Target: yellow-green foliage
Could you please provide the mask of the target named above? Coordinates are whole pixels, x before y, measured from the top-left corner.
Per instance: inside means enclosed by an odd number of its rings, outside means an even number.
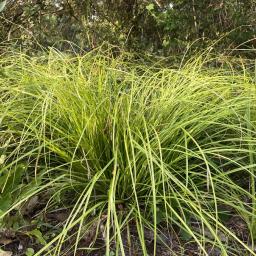
[[[6,183],[17,166],[26,165],[23,179],[19,176],[20,181],[19,186],[11,188],[13,197],[8,199],[9,205],[0,211],[0,218],[4,219],[12,209],[19,209],[20,205],[34,195],[48,190],[51,195],[46,211],[53,207],[67,205],[71,206],[71,212],[62,229],[37,255],[65,255],[63,245],[70,235],[76,237],[70,249],[76,252],[79,248],[79,241],[90,227],[106,216],[104,223],[104,234],[106,246],[106,255],[110,255],[110,241],[116,241],[116,254],[125,255],[125,250],[122,238],[130,222],[136,223],[142,254],[147,255],[147,249],[144,233],[145,228],[153,230],[154,236],[154,252],[156,256],[157,240],[161,240],[161,226],[174,226],[198,245],[202,255],[206,255],[206,243],[220,249],[223,255],[236,255],[234,244],[239,245],[247,255],[255,255],[249,244],[242,241],[223,222],[221,216],[225,209],[245,220],[251,233],[250,245],[255,237],[255,162],[256,94],[253,79],[248,71],[241,72],[224,69],[207,69],[202,57],[192,60],[179,69],[156,68],[133,63],[126,54],[113,58],[98,49],[80,57],[69,57],[54,51],[43,57],[31,57],[18,53],[10,53],[0,57],[0,146],[1,154],[5,156],[1,164],[0,177]],[[199,224],[196,231],[191,225],[191,220]],[[3,201],[4,189],[1,195]]]

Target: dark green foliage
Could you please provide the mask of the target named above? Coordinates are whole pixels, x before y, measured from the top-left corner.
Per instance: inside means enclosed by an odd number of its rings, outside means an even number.
[[[184,51],[188,45],[200,39],[193,48],[198,49],[227,34],[220,44],[220,49],[233,48],[245,43],[241,48],[255,48],[255,26],[256,4],[254,0],[225,1],[221,0],[214,1],[208,0],[156,0],[152,1],[132,0],[121,0],[117,1],[105,0],[87,0],[82,1],[74,0],[63,1],[57,0],[51,1],[45,0],[41,1],[32,0],[28,1],[9,1],[1,15],[0,39],[4,42],[13,40],[19,44],[28,46],[38,43],[44,46],[55,46],[60,49],[72,48],[65,40],[71,41],[80,46],[82,49],[75,49],[77,53],[100,45],[106,42],[129,49],[167,55]]]

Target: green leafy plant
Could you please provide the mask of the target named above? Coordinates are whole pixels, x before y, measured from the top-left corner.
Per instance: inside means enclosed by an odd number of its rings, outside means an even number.
[[[157,254],[159,243],[171,250],[170,245],[163,240],[164,228],[174,230],[181,241],[195,243],[201,255],[207,255],[207,247],[216,248],[224,255],[236,255],[238,249],[246,255],[255,255],[251,247],[226,225],[223,215],[226,211],[244,220],[250,228],[255,217],[255,207],[252,203],[255,199],[255,193],[248,181],[256,178],[252,170],[255,166],[256,91],[249,71],[240,72],[233,69],[210,69],[207,65],[214,61],[203,55],[194,58],[177,69],[141,65],[124,52],[115,58],[111,57],[111,51],[105,51],[101,48],[79,57],[71,57],[52,50],[44,57],[30,57],[23,54],[9,53],[1,58],[0,65],[6,75],[0,78],[0,109],[2,126],[0,140],[11,134],[16,141],[6,149],[8,160],[0,171],[5,184],[16,184],[9,167],[26,163],[27,183],[22,185],[24,192],[0,215],[1,219],[35,195],[47,191],[50,196],[45,208],[45,213],[57,208],[65,208],[69,215],[58,233],[43,246],[35,255],[66,255],[71,252],[75,255],[80,250],[89,251],[98,248],[97,239],[102,241],[106,255],[128,255],[124,237],[129,237],[131,226],[135,228],[139,252],[144,255]],[[147,231],[152,234],[152,245],[148,246]],[[83,247],[84,238],[90,241]],[[250,116],[247,112],[250,105]]]
[[[26,250],[26,254],[24,255],[29,256],[33,256],[34,254],[35,253],[33,248],[29,248]]]

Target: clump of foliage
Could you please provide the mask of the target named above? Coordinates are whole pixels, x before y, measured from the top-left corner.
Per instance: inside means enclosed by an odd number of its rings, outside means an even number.
[[[69,216],[53,235],[35,255],[68,255],[69,251],[75,255],[81,250],[89,252],[97,246],[97,238],[101,237],[104,241],[106,254],[126,255],[125,237],[129,236],[131,226],[136,228],[140,252],[145,255],[151,250],[154,256],[160,243],[169,246],[163,238],[165,228],[174,229],[177,234],[197,244],[201,255],[207,255],[206,246],[220,250],[223,255],[237,255],[237,247],[246,255],[255,255],[253,249],[255,236],[256,204],[255,192],[256,100],[255,80],[247,70],[236,72],[232,69],[206,69],[207,59],[203,54],[186,63],[179,69],[149,67],[134,63],[130,55],[124,53],[115,58],[111,57],[110,51],[105,52],[99,49],[79,57],[72,57],[53,51],[40,57],[30,57],[21,53],[8,52],[0,58],[0,143],[1,165],[0,176],[1,192],[0,219],[3,227],[6,219],[22,210],[24,203],[39,194],[48,199],[42,211],[47,212],[59,208],[68,210]],[[237,215],[246,222],[250,234],[248,241],[244,241],[225,225],[224,216]],[[82,247],[81,242],[91,229],[95,230],[89,245]],[[153,247],[149,249],[145,237],[146,230],[150,230],[153,235]]]
[[[33,48],[37,42],[44,46],[57,46],[61,49],[68,47],[62,40],[70,40],[83,48],[97,47],[105,42],[124,47],[129,50],[144,51],[163,55],[176,54],[184,51],[188,45],[200,39],[193,47],[198,48],[204,46],[228,33],[227,37],[220,46],[221,50],[241,46],[247,49],[255,48],[255,39],[256,35],[255,26],[255,12],[256,4],[254,0],[241,0],[237,1],[229,0],[206,1],[198,0],[154,0],[150,1],[138,0],[122,0],[118,1],[102,0],[92,0],[88,1],[72,0],[65,1],[57,0],[41,0],[17,1],[9,0],[0,16],[2,25],[0,29],[0,41],[15,42],[20,45]]]

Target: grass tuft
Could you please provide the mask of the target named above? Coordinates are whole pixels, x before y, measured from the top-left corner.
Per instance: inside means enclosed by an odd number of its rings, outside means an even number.
[[[219,250],[222,255],[237,255],[238,249],[244,255],[256,255],[254,250],[256,209],[255,196],[256,97],[255,82],[251,73],[242,66],[242,72],[229,68],[209,68],[206,58],[197,58],[178,69],[150,67],[131,60],[131,56],[124,54],[114,58],[107,52],[97,48],[83,56],[72,57],[53,50],[44,56],[30,57],[24,54],[10,52],[0,57],[0,189],[0,220],[3,227],[12,212],[20,212],[25,203],[37,195],[47,197],[42,213],[65,209],[68,215],[64,222],[52,231],[53,235],[34,255],[79,255],[80,250],[90,253],[99,248],[107,255],[133,255],[133,249],[143,255],[160,255],[158,249],[164,247],[178,255],[182,255],[182,251],[188,244],[195,244],[200,255],[208,255],[210,250]],[[228,226],[226,220],[238,216],[247,226],[249,235],[245,240]],[[167,238],[167,232],[177,235],[180,249],[173,248]],[[137,244],[134,249],[134,236]],[[149,247],[149,235],[152,240]]]

